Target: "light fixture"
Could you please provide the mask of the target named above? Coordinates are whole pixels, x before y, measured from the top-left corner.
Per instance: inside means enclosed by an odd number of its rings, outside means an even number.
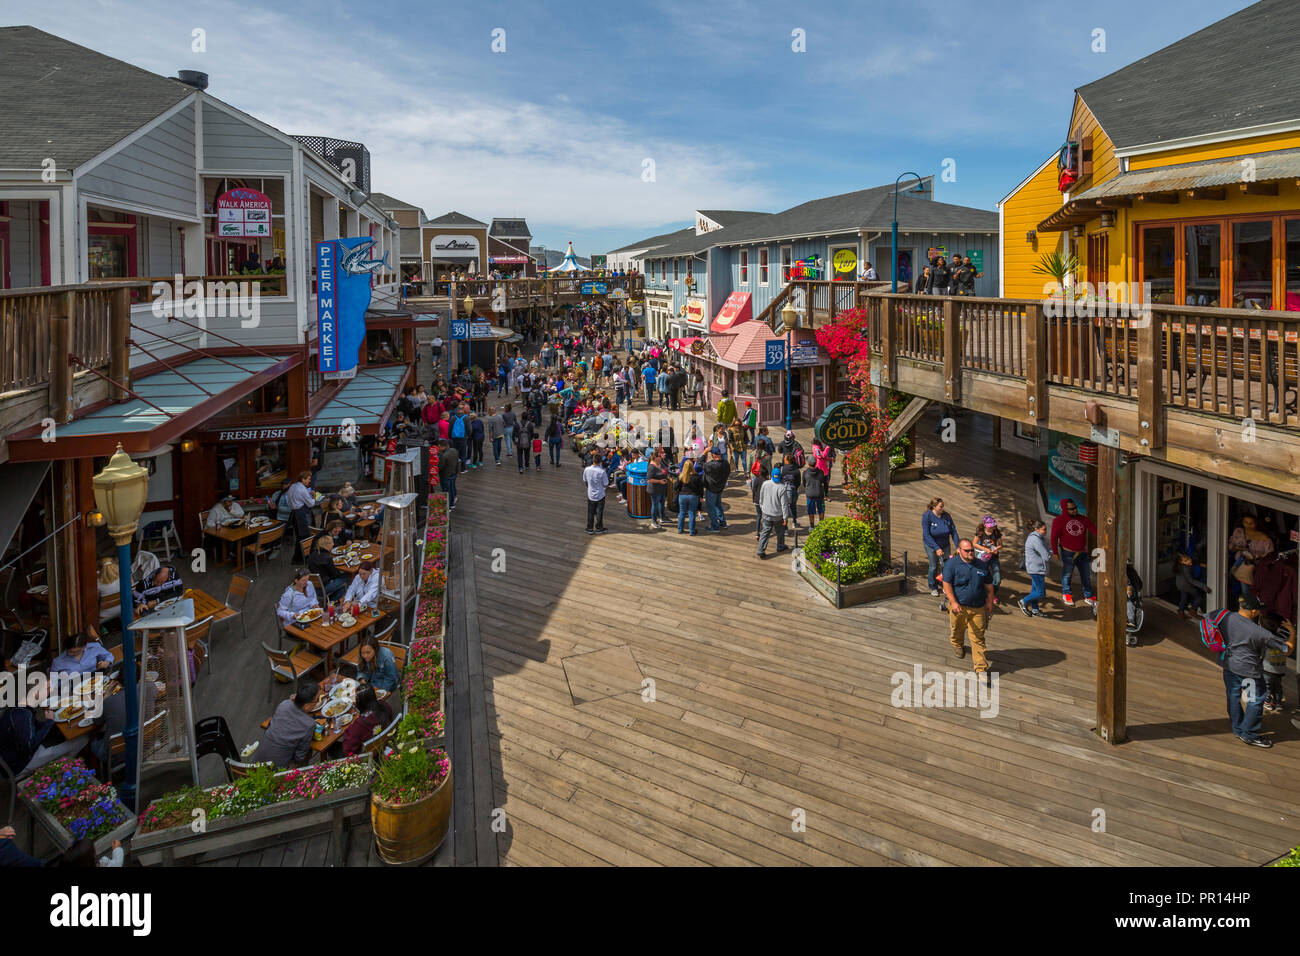
[[[181,442],[180,448],[183,453],[189,453],[194,451],[197,446],[197,442],[192,439],[187,439]]]
[[[787,302],[781,313],[782,320],[785,331],[789,332],[793,330],[798,326],[799,320],[799,315],[798,311],[794,309],[792,305]]]
[[[1075,238],[1081,238],[1085,233],[1085,228],[1081,225],[1076,225],[1071,228],[1071,235]]]
[[[354,188],[349,193],[349,198],[354,206],[359,207],[365,203],[368,198],[369,194],[363,190]]]
[[[1025,235],[1025,239],[1027,243],[1033,243],[1035,240],[1037,235],[1035,230],[1029,230]]]
[[[472,316],[474,309],[475,302],[473,297],[467,294],[461,304],[467,317]]]
[[[1100,217],[1099,224],[1102,228],[1112,228],[1115,224],[1116,218],[1114,212],[1103,212]]]
[[[86,525],[93,528],[105,525],[105,519],[102,512],[95,510],[87,513],[85,517]]]
[[[107,522],[109,534],[119,546],[129,544],[135,532],[147,499],[148,483],[148,471],[131,460],[119,443],[116,451],[106,466],[92,481],[97,511],[102,513]]]

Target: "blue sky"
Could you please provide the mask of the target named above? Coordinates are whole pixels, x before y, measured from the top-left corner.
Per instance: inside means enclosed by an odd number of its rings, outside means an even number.
[[[809,199],[884,183],[909,170],[939,175],[950,158],[957,179],[936,184],[939,201],[991,208],[1063,140],[1073,90],[1246,6],[1244,0],[1095,0],[1088,3],[990,1],[962,4],[922,0],[836,4],[639,2],[635,4],[362,2],[178,3],[160,0],[0,0],[0,23],[33,25],[164,75],[191,68],[211,74],[209,92],[291,133],[318,133],[365,141],[371,153],[373,186],[437,215],[453,208],[479,218],[525,215],[537,241],[561,249],[570,238],[583,256],[688,224],[695,208],[778,210]],[[1094,30],[1104,30],[1105,52],[1094,52]],[[796,30],[802,30],[805,52],[794,52]],[[205,50],[195,51],[194,30],[202,30]]]

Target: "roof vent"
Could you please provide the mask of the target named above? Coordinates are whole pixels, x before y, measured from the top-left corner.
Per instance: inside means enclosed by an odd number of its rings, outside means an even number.
[[[190,70],[179,70],[176,79],[183,83],[201,91],[205,90],[208,86],[209,80],[208,74],[202,72]]]

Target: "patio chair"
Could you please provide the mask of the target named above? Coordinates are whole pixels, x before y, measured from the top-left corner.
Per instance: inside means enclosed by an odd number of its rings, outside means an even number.
[[[244,762],[227,758],[225,758],[225,765],[228,779],[232,781],[246,777],[254,769],[259,766],[259,762]]]
[[[246,619],[244,613],[244,607],[247,597],[252,585],[252,580],[241,574],[234,574],[231,579],[225,601],[225,606],[235,612],[225,620],[233,622],[237,616],[240,623],[244,639],[247,639]]]
[[[19,773],[15,773],[1,755],[0,757],[0,775],[8,781],[9,797],[9,804],[7,813],[4,819],[4,826],[12,823],[15,809],[17,792],[19,783],[31,775],[35,770],[25,769]]]
[[[246,555],[250,555],[254,558],[255,566],[255,574],[260,571],[260,557],[267,555],[270,551],[278,549],[279,545],[284,533],[284,526],[282,525],[269,531],[259,532],[254,543],[243,547]]]
[[[315,590],[318,600],[323,606],[328,600],[323,580],[319,574],[314,572],[309,574],[309,580]]]
[[[324,664],[324,658],[300,647],[286,652],[262,643],[263,649],[268,659],[271,674],[275,680],[281,683],[292,683],[296,694],[300,678]],[[268,701],[271,696],[273,684],[268,686]]]
[[[240,755],[224,716],[218,716],[203,718],[196,723],[194,730],[197,758],[212,754],[216,754],[222,757],[225,770],[230,780],[228,761],[237,761]]]
[[[395,730],[404,715],[399,712],[387,727],[383,728],[362,745],[359,754],[361,755],[381,753],[384,745]]]
[[[167,715],[167,709],[161,709],[140,727],[140,735],[142,742],[142,756],[148,756],[158,751],[165,743],[163,718]],[[110,776],[114,771],[122,768],[125,763],[113,765],[113,758],[125,755],[125,745],[123,733],[110,735],[109,746]]]
[[[172,520],[161,518],[137,529],[137,544],[138,548],[159,547],[165,550],[167,561],[171,560],[173,541],[178,555],[182,550],[179,537]]]
[[[196,677],[206,659],[209,665],[209,670],[211,674],[211,630],[214,619],[210,616],[185,628],[185,636],[187,648],[195,655]]]
[[[399,680],[403,674],[408,649],[406,645],[390,641],[380,640],[380,645],[390,650],[393,654]],[[341,659],[341,663],[348,664],[355,668],[359,668],[359,645],[350,650]]]

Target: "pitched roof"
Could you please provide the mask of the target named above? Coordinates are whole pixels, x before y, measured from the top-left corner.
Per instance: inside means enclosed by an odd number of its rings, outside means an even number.
[[[625,245],[609,251],[610,254],[628,251],[653,249],[673,241],[695,235],[695,230],[692,225],[672,232],[658,235]]]
[[[420,212],[422,220],[424,217],[423,210],[418,206],[402,201],[382,192],[372,192],[368,200],[382,210],[415,210]]]
[[[531,238],[531,233],[524,219],[509,219],[493,218],[489,232],[489,236],[499,238]]]
[[[1300,45],[1300,5],[1293,0],[1262,0],[1076,91],[1118,150],[1300,119],[1300,58],[1294,53]]]
[[[427,221],[424,225],[452,225],[486,227],[487,223],[482,222],[455,211],[451,211],[441,216]]]
[[[6,92],[0,99],[0,168],[40,169],[44,159],[53,158],[58,169],[76,169],[197,91],[175,79],[163,77],[29,26],[0,27],[0,88]]]
[[[764,366],[766,361],[765,344],[768,340],[780,340],[764,322],[748,321],[733,327],[733,331],[711,335],[709,339],[723,362],[740,367],[748,365]]]
[[[717,223],[724,228],[757,215],[769,215],[766,213],[755,211],[723,210],[698,210],[699,213]]]

